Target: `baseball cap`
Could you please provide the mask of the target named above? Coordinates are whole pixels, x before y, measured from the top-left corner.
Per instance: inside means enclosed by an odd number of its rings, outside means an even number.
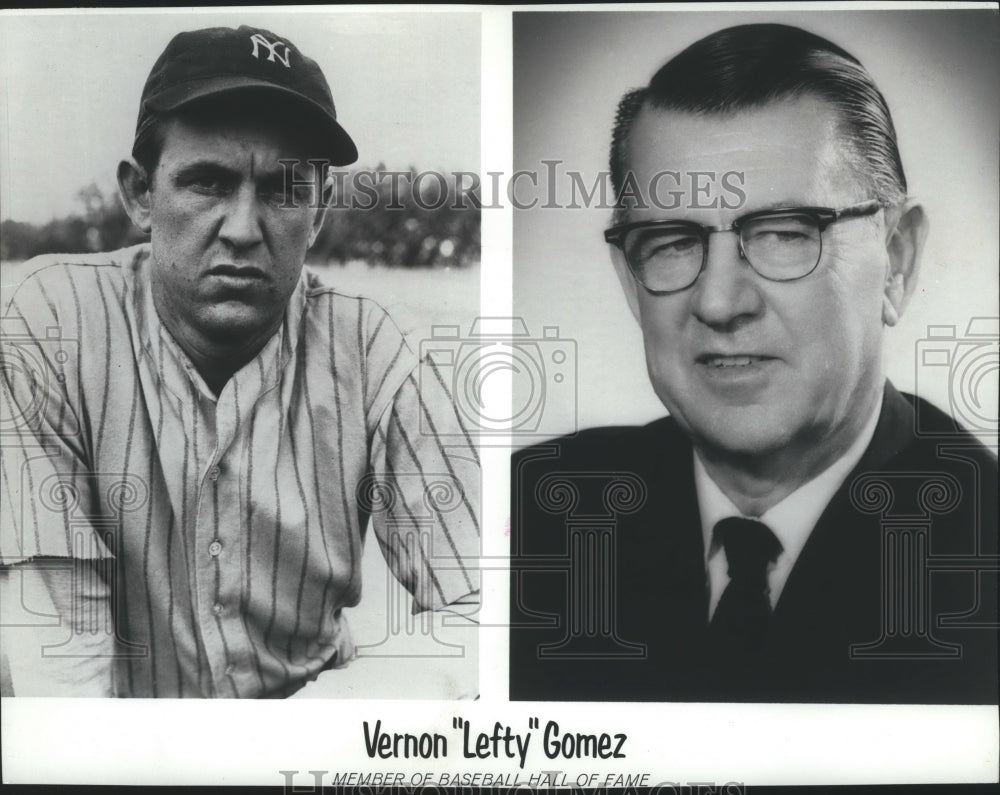
[[[276,91],[301,102],[304,116],[314,118],[319,125],[329,146],[325,154],[337,167],[357,161],[358,152],[352,139],[338,122],[330,87],[316,62],[304,55],[288,40],[264,29],[242,26],[237,29],[220,27],[183,32],[174,37],[154,64],[143,90],[133,147],[133,155],[153,127],[156,114],[172,111],[192,101],[219,94],[248,89],[264,89]]]

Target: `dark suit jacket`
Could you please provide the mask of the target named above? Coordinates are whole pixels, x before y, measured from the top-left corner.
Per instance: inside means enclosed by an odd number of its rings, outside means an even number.
[[[997,703],[997,462],[993,454],[929,403],[898,392],[889,383],[875,434],[864,456],[825,509],[794,566],[775,609],[767,647],[752,658],[721,653],[707,641],[707,583],[690,443],[670,417],[643,427],[599,428],[522,450],[512,460],[511,699],[913,703]]]

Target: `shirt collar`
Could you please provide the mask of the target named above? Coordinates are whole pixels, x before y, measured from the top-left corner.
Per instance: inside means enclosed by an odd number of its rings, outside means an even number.
[[[794,562],[824,510],[850,472],[860,460],[874,435],[881,409],[882,398],[876,404],[863,429],[846,452],[825,470],[790,494],[759,517],[747,517],[758,519],[769,527],[782,544],[781,562],[788,565]],[[742,515],[733,502],[712,479],[695,450],[694,456],[694,472],[706,561],[718,552],[719,546],[713,547],[713,533],[716,523],[723,518]]]
[[[138,347],[137,356],[148,356],[158,380],[165,378],[164,387],[182,394],[177,377],[170,378],[170,370],[175,369],[191,382],[202,396],[214,403],[217,398],[208,388],[182,349],[163,325],[155,308],[149,274],[152,263],[149,243],[145,243],[128,250],[130,256],[125,268],[126,283],[133,299],[125,304],[137,334]],[[260,369],[260,390],[274,384],[287,363],[293,359],[297,348],[309,290],[315,286],[315,277],[305,266],[287,306],[283,322],[255,358],[241,369],[241,373],[252,369]],[[173,361],[173,369],[165,361]]]

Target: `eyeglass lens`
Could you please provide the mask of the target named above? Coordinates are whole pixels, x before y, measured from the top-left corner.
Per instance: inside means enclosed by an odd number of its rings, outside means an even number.
[[[811,216],[799,214],[779,214],[748,219],[740,225],[739,233],[744,254],[751,266],[766,279],[785,280],[800,278],[810,272],[818,262],[821,250],[821,232],[817,220]],[[633,229],[626,237],[624,247],[629,264],[643,284],[653,290],[679,290],[693,283],[702,269],[709,233],[693,225],[678,225]]]

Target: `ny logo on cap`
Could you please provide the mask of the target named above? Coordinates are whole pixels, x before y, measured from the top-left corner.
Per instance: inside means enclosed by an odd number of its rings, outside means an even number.
[[[269,54],[267,59],[271,62],[277,61],[283,64],[286,68],[290,68],[290,50],[288,46],[279,40],[270,43],[261,33],[255,33],[249,38],[253,44],[252,56],[259,59],[258,49],[261,45],[267,48]],[[278,49],[283,46],[284,50],[283,56]]]

